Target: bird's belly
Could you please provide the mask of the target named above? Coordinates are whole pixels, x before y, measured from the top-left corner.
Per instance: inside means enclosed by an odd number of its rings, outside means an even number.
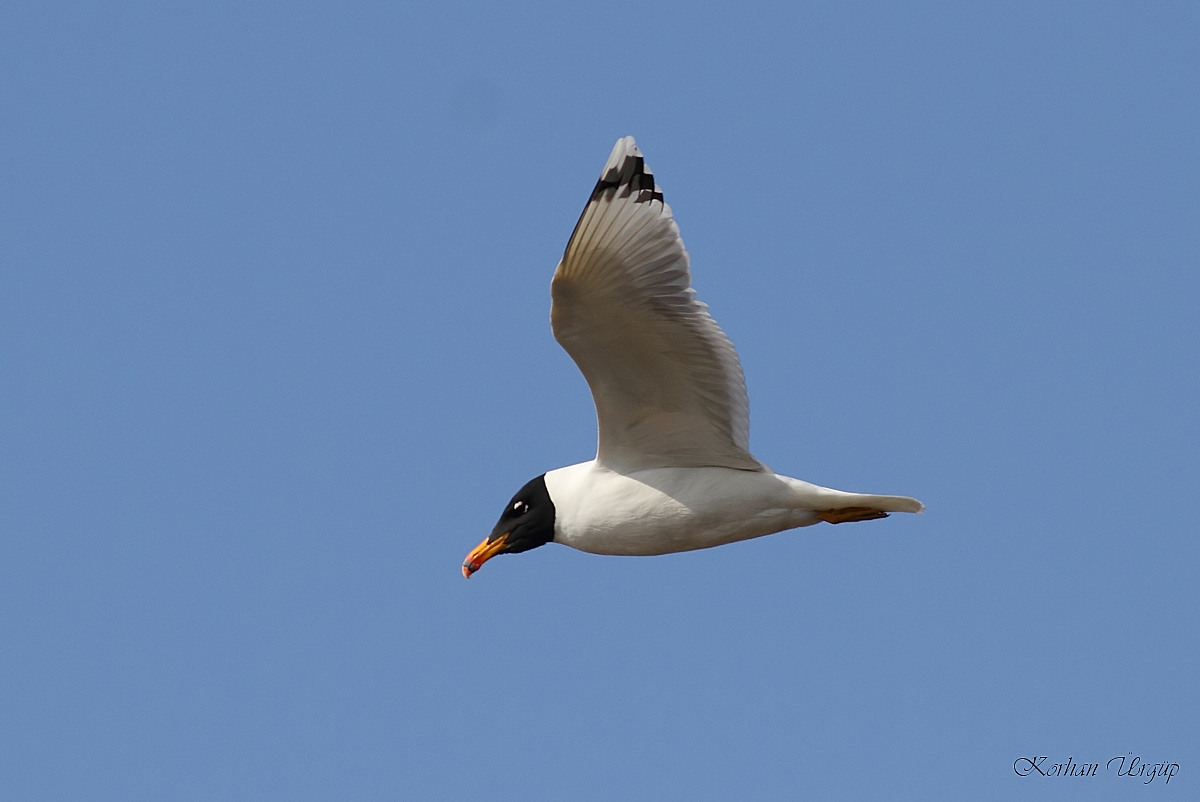
[[[816,522],[812,513],[803,513],[798,521],[792,517],[798,515],[792,511],[768,510],[749,520],[729,521],[704,520],[696,516],[680,516],[667,522],[644,519],[633,521],[598,521],[584,527],[573,528],[567,537],[556,537],[556,540],[579,550],[597,554],[639,556],[667,554],[708,548],[762,536]]]
[[[757,537],[817,522],[818,518],[810,509],[798,508],[794,494],[769,474],[714,468],[660,469],[627,475],[593,469],[589,475],[575,477],[569,508],[558,510],[555,540],[586,552],[615,555],[654,555],[701,549]]]

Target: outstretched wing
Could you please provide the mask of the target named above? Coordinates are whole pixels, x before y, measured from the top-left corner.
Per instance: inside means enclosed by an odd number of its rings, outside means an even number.
[[[632,136],[618,140],[552,278],[552,324],[554,335],[585,375],[596,406],[599,431],[597,461],[615,469],[718,466],[749,470],[766,470],[748,451],[748,402],[743,373],[734,347],[690,286],[689,259],[670,211]]]

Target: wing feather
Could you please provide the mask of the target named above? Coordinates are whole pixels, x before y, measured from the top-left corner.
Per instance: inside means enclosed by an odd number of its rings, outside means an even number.
[[[691,288],[688,256],[671,212],[631,136],[618,141],[577,224],[552,281],[552,325],[555,337],[577,364],[589,384],[596,405],[599,434],[597,461],[617,469],[718,466],[749,470],[766,470],[748,451],[748,401],[741,367],[734,347]]]

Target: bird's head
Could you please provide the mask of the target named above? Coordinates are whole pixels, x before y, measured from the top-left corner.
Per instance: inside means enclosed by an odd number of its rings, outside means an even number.
[[[463,563],[462,570],[464,577],[468,578],[492,557],[499,554],[524,552],[550,542],[554,538],[555,520],[555,507],[547,489],[544,474],[530,481],[512,497],[489,536],[469,553]]]

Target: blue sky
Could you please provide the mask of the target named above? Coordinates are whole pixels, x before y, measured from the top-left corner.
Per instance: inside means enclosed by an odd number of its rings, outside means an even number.
[[[334,5],[8,4],[0,16],[0,790],[12,799],[317,799],[1194,798],[1200,781],[1200,549],[1197,533],[1200,264],[1200,3],[1169,1],[1050,3],[342,3]],[[614,139],[635,135],[679,219],[700,296],[740,349],[750,391],[754,453],[779,471],[832,487],[921,497],[929,512],[856,525],[814,527],[713,550],[655,558],[594,557],[556,545],[492,561],[468,583],[458,567],[527,478],[594,454],[594,414],[585,383],[549,331],[549,277]],[[1119,776],[1103,764],[1121,755],[1180,764],[1169,786]],[[1102,763],[1092,778],[1017,777],[1016,759]]]

